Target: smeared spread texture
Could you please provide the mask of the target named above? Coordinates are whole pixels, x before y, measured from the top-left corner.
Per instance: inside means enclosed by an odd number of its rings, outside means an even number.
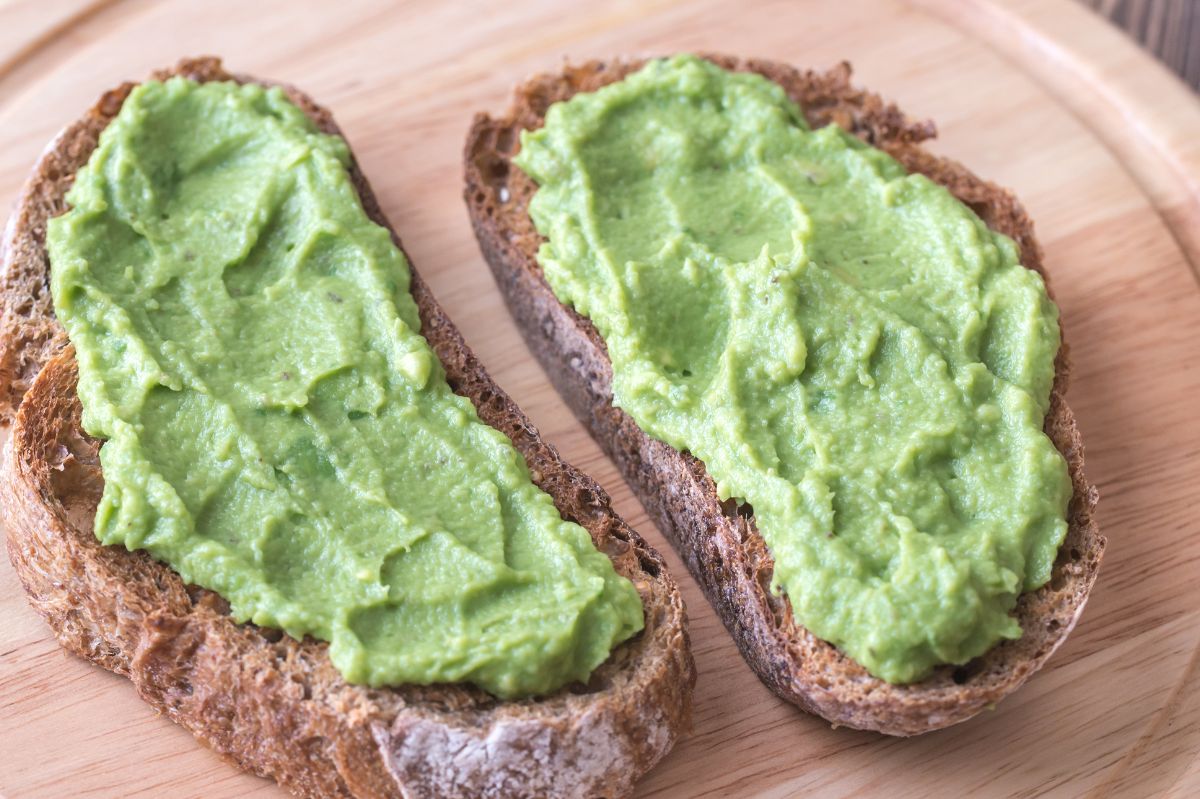
[[[1022,631],[1011,612],[1019,595],[1046,583],[1067,529],[1065,514],[1073,490],[1064,459],[1043,431],[1059,344],[1057,312],[1038,274],[1021,266],[1016,247],[940,186],[831,125],[814,131],[779,86],[757,75],[732,73],[687,56],[652,63],[622,81],[549,107],[543,129],[525,133],[515,162],[540,185],[528,212],[546,239],[538,258],[557,297],[594,321],[613,363],[613,401],[650,434],[701,459],[722,496],[748,503],[775,560],[774,583],[786,592],[799,622],[889,682],[918,681],[938,663],[963,663]]]
[[[94,528],[101,542],[145,549],[183,576],[226,597],[235,618],[331,641],[330,658],[348,680],[372,685],[469,681],[503,697],[547,692],[583,679],[644,622],[638,594],[578,525],[563,520],[550,497],[532,484],[525,462],[504,434],[481,422],[471,401],[451,392],[440,363],[422,336],[407,263],[385,229],[367,219],[347,170],[349,153],[341,138],[322,133],[278,88],[178,79],[143,84],[131,92],[67,197],[73,209],[49,224],[54,306],[77,351],[85,429],[107,440],[100,453],[105,485]]]

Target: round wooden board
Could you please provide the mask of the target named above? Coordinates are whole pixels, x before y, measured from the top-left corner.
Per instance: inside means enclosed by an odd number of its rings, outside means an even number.
[[[664,552],[686,595],[699,674],[694,730],[640,786],[639,797],[847,795],[1196,795],[1200,790],[1200,694],[1195,688],[1200,647],[1200,420],[1200,108],[1194,95],[1117,33],[1068,0],[837,0],[833,2],[591,2],[572,7],[549,0],[509,0],[505,3],[259,2],[150,3],[134,0],[56,5],[23,0],[0,7],[0,196],[13,197],[32,162],[57,129],[80,114],[104,89],[190,54],[219,53],[234,70],[297,84],[333,110],[421,272],[498,382],[526,409],[550,442],[609,489],[620,512]],[[474,243],[460,196],[460,152],[472,113],[506,106],[510,86],[532,72],[558,69],[563,59],[684,50],[724,51],[822,67],[846,58],[855,64],[857,80],[940,125],[937,149],[1017,192],[1036,219],[1075,363],[1069,398],[1087,442],[1088,474],[1102,492],[1101,523],[1110,545],[1091,603],[1074,635],[1030,684],[992,711],[958,727],[906,741],[831,727],[777,700],[753,676],[696,587],[608,461],[565,409],[517,335]],[[62,653],[26,603],[9,565],[0,558],[0,794],[13,799],[52,797],[278,797],[281,789],[228,765],[139,701],[129,683]]]

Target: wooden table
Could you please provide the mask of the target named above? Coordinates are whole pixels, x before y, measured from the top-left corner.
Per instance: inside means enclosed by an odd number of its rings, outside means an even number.
[[[1110,543],[1100,579],[1077,631],[1039,676],[993,711],[957,727],[908,741],[838,729],[780,702],[756,680],[673,553],[667,558],[685,593],[699,674],[694,730],[639,787],[640,797],[1200,795],[1200,420],[1200,105],[1187,86],[1075,0],[695,0],[597,1],[571,6],[549,0],[462,4],[211,0],[203,3],[93,0],[54,3],[20,0],[0,8],[0,196],[12,198],[34,158],[59,127],[82,112],[103,89],[189,54],[219,52],[235,70],[296,83],[333,109],[418,266],[488,368],[568,458],[597,477],[623,514],[658,547],[666,546],[611,465],[567,412],[515,332],[472,238],[460,196],[460,148],[473,111],[504,108],[509,87],[531,72],[558,68],[564,58],[719,49],[817,66],[852,60],[860,82],[898,101],[912,115],[935,118],[942,134],[935,148],[1018,192],[1036,220],[1075,360],[1070,399],[1087,443],[1089,475],[1101,490],[1100,521]],[[280,797],[275,784],[236,771],[139,701],[128,683],[62,653],[26,602],[6,561],[0,557],[0,794],[11,799],[82,797]]]
[[[1200,92],[1200,3],[1195,0],[1081,0],[1133,37],[1195,89]]]

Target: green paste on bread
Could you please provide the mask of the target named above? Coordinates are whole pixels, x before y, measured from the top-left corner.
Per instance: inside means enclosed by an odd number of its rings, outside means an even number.
[[[690,55],[655,61],[619,82],[550,106],[543,129],[524,133],[515,163],[539,185],[528,212],[545,240],[537,258],[554,293],[597,325],[613,365],[613,400],[649,434],[702,460],[722,496],[748,504],[775,561],[774,588],[786,593],[798,622],[887,682],[920,681],[936,664],[965,662],[1022,631],[1012,612],[1019,594],[1045,585],[1067,529],[1066,510],[1072,491],[1065,461],[1042,430],[1060,342],[1058,314],[1038,274],[1020,265],[1017,248],[943,188],[832,125],[813,131],[780,87],[756,74],[732,73]]]
[[[644,624],[639,595],[579,526],[562,519],[551,498],[533,484],[524,461],[504,434],[482,423],[470,401],[451,392],[435,355],[422,336],[406,260],[385,230],[367,219],[347,171],[350,154],[342,139],[322,133],[279,89],[174,79],[143,84],[132,91],[68,194],[71,210],[48,225],[54,307],[76,349],[84,428],[105,441],[100,453],[105,485],[94,528],[101,542],[146,550],[185,578],[226,598],[236,619],[331,641],[330,658],[348,681],[378,685],[471,682],[503,698],[547,693],[587,675]]]

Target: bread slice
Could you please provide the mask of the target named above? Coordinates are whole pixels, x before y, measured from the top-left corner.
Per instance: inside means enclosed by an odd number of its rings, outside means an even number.
[[[660,556],[614,513],[607,496],[593,480],[563,462],[509,398],[494,384],[415,272],[411,289],[420,311],[422,331],[443,363],[452,389],[472,400],[483,420],[509,436],[528,462],[534,481],[551,495],[563,516],[584,526],[621,575],[635,582],[645,606],[645,630],[615,650],[589,681],[541,698],[502,702],[468,685],[374,689],[345,683],[327,656],[327,644],[233,621],[219,595],[190,585],[144,552],[100,546],[91,529],[103,482],[97,458],[99,443],[82,432],[73,353],[52,313],[44,241],[46,220],[65,209],[64,194],[133,86],[127,84],[104,95],[94,108],[60,134],[37,163],[5,234],[0,357],[4,421],[16,418],[0,484],[11,560],[34,606],[66,649],[131,679],[141,697],[225,757],[303,797],[624,797],[637,779],[663,757],[689,722],[694,672],[682,599]],[[251,79],[226,73],[217,59],[188,60],[154,78],[182,75],[201,81]],[[294,88],[286,92],[326,133],[339,132],[330,114]],[[357,165],[350,168],[366,213],[381,226],[388,224]]]
[[[1020,598],[1016,610],[1024,632],[1020,640],[1005,642],[963,667],[943,666],[919,683],[900,687],[871,677],[861,666],[796,623],[786,597],[770,593],[773,560],[747,509],[720,499],[701,462],[647,436],[611,399],[611,368],[603,341],[589,321],[558,302],[543,277],[535,256],[542,240],[526,211],[537,186],[510,161],[519,148],[520,130],[540,128],[549,105],[614,82],[642,67],[644,60],[613,60],[566,67],[561,74],[535,76],[516,89],[510,109],[500,118],[477,114],[465,147],[465,198],[480,247],[527,342],[568,404],[616,463],[657,524],[679,552],[751,666],[777,695],[836,724],[906,736],[941,728],[972,717],[1024,683],[1064,640],[1078,619],[1094,581],[1105,544],[1093,518],[1098,494],[1084,477],[1082,441],[1064,397],[1068,376],[1067,347],[1061,348],[1045,431],[1068,461],[1074,492],[1069,511],[1069,529],[1049,584]],[[709,55],[709,59],[726,69],[757,72],[781,85],[814,127],[835,123],[948,188],[993,228],[1018,242],[1024,265],[1046,277],[1030,220],[1012,194],[978,178],[958,164],[930,153],[920,145],[935,134],[932,123],[910,121],[895,106],[850,85],[850,66],[844,63],[827,72],[801,71],[779,63]]]

